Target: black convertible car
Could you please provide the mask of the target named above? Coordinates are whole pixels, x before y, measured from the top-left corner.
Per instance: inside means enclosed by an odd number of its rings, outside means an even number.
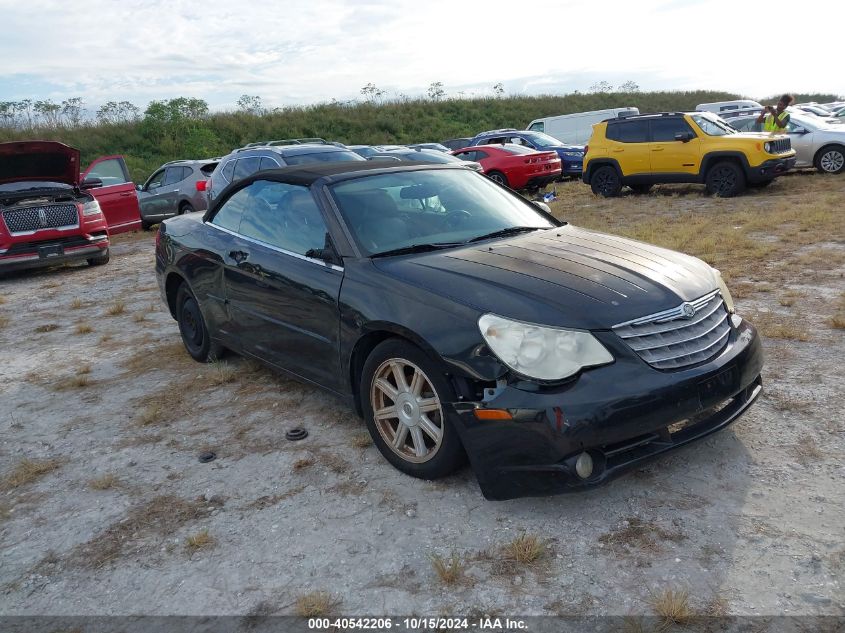
[[[631,240],[581,229],[555,220],[548,211],[464,167],[370,162],[318,165],[259,172],[229,187],[203,218],[195,214],[172,218],[161,225],[156,250],[157,275],[162,295],[178,325],[187,350],[197,361],[208,361],[225,348],[262,361],[290,375],[342,395],[363,416],[379,450],[398,469],[415,477],[436,478],[455,470],[468,457],[486,497],[498,499],[575,490],[603,483],[631,466],[719,430],[737,419],[761,393],[762,350],[755,329],[738,315],[719,273],[699,259]]]

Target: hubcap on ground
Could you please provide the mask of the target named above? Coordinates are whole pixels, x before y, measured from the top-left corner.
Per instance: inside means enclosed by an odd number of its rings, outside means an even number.
[[[444,425],[441,403],[429,378],[419,367],[405,359],[392,358],[383,362],[376,371],[371,385],[370,396],[376,426],[382,438],[391,449],[404,460],[414,463],[423,463],[433,458],[442,444]]]
[[[820,165],[823,171],[828,172],[835,172],[841,169],[845,163],[845,157],[841,152],[835,151],[829,151],[822,155],[820,161]]]

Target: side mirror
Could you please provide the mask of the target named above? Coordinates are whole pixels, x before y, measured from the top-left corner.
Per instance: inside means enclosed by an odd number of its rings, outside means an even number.
[[[140,184],[135,184],[135,189],[138,193],[139,192],[143,191],[143,186]]]
[[[694,135],[690,132],[683,132],[675,134],[674,138],[676,141],[680,141],[685,143],[691,141]]]
[[[337,254],[329,237],[328,234],[326,234],[323,248],[316,249],[316,248],[309,249],[304,255],[307,257],[321,260],[330,265],[342,265],[342,262],[340,258]]]
[[[90,189],[104,186],[103,185],[103,180],[97,177],[90,176],[85,178],[81,185],[81,189]]]
[[[804,135],[809,133],[809,130],[805,128],[801,127],[800,128],[796,128],[793,133],[798,133],[796,134]]]

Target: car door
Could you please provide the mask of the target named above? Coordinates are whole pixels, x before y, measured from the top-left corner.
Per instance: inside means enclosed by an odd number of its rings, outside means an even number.
[[[179,194],[182,181],[191,173],[190,168],[179,166],[168,166],[165,170],[165,175],[162,185],[157,192],[157,210],[160,217],[167,218],[177,215],[179,210]]]
[[[649,145],[650,149],[651,171],[657,174],[671,174],[698,175],[701,159],[701,141],[687,122],[681,117],[661,117],[650,120],[651,141]],[[677,140],[678,135],[686,140]]]
[[[109,232],[112,234],[141,229],[141,224],[139,202],[134,183],[130,180],[128,170],[122,156],[104,156],[92,162],[82,176],[82,182],[89,178],[98,178],[103,182],[102,186],[85,189],[96,198],[107,222]]]
[[[801,167],[812,166],[816,148],[815,143],[815,132],[807,126],[791,119],[787,124],[787,133],[791,141],[792,148],[796,150],[796,166]]]
[[[165,169],[163,168],[155,172],[140,189],[138,192],[141,216],[145,222],[157,222],[164,217],[161,204],[158,193],[163,183],[165,175]]]
[[[649,174],[651,170],[651,161],[649,143],[649,128],[648,121],[643,119],[615,122],[608,123],[606,133],[609,158],[616,160],[624,176],[644,174]]]
[[[224,206],[236,198],[242,210],[237,236],[237,246],[224,255],[226,289],[234,330],[241,339],[243,350],[305,379],[332,389],[340,389],[338,345],[339,321],[338,299],[343,275],[343,269],[309,255],[313,249],[321,249],[326,245],[327,229],[320,210],[307,188],[271,181],[258,180],[237,192]]]

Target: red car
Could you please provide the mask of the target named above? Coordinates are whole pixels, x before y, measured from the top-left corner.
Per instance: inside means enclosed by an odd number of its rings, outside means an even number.
[[[49,141],[0,142],[0,263],[0,271],[57,264],[64,261],[85,260],[91,265],[102,265],[109,261],[109,233],[140,228],[138,204],[133,185],[128,179],[122,157],[106,157],[95,162],[86,170],[87,180],[80,181],[80,151],[61,143]],[[132,192],[131,196],[123,195],[126,188]]]
[[[560,177],[562,167],[560,159],[556,151],[538,151],[524,146],[513,144],[474,146],[456,150],[451,153],[464,160],[475,161],[481,164],[484,172],[492,180],[516,190],[533,190],[541,188],[554,181]]]

